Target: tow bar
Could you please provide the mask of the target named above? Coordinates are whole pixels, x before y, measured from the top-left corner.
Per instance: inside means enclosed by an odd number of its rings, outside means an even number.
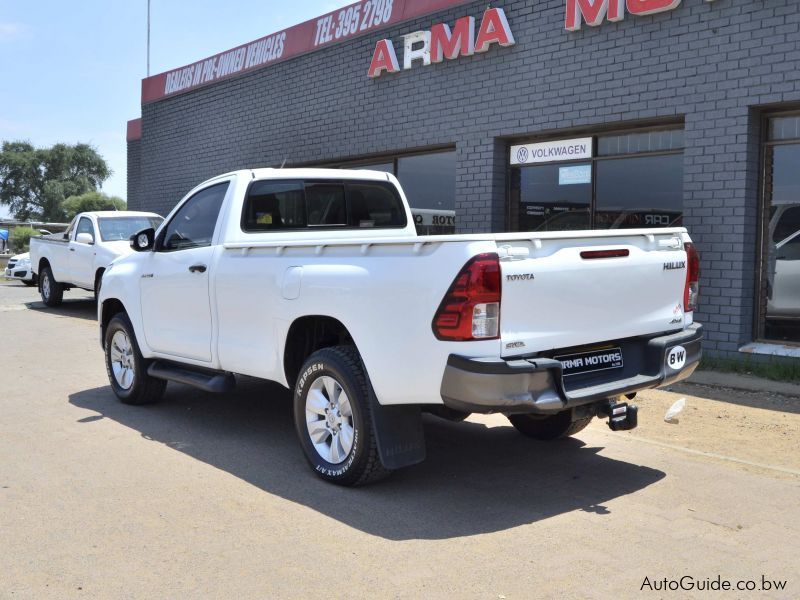
[[[626,403],[609,403],[600,408],[600,414],[609,417],[608,426],[613,431],[620,431],[631,430],[637,427],[638,423],[638,407],[635,405],[629,405]]]

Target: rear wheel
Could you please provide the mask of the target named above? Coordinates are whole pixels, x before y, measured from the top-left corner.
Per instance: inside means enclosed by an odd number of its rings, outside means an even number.
[[[166,381],[149,376],[147,372],[147,362],[142,356],[139,350],[130,320],[125,313],[118,313],[110,321],[107,327],[104,342],[106,368],[111,387],[115,394],[123,403],[137,405],[157,402],[162,396],[166,387]]]
[[[592,417],[573,419],[572,410],[565,410],[554,415],[542,417],[537,415],[521,414],[508,416],[509,421],[519,432],[528,437],[540,440],[552,440],[571,436],[583,430],[591,422]]]
[[[39,288],[43,303],[49,307],[54,307],[61,304],[63,297],[63,286],[54,279],[50,266],[45,266],[42,270],[40,278],[40,284]]]
[[[301,368],[294,392],[294,415],[296,431],[307,460],[318,476],[325,480],[339,485],[352,486],[361,485],[385,477],[390,471],[384,468],[380,460],[371,417],[368,378],[357,350],[351,346],[335,346],[314,352]]]

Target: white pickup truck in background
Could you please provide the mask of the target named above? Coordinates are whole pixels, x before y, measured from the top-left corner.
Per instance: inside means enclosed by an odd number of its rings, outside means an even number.
[[[61,303],[64,291],[75,287],[97,292],[103,273],[111,262],[120,256],[131,253],[130,238],[133,233],[148,227],[158,227],[163,220],[161,216],[153,213],[126,211],[100,211],[80,213],[74,218],[66,232],[30,238],[30,262],[34,275],[38,280],[40,294],[45,305],[52,307]]]
[[[221,393],[232,388],[236,373],[276,381],[294,390],[295,427],[307,460],[320,477],[342,485],[358,485],[425,458],[422,411],[460,421],[471,412],[504,413],[521,433],[540,440],[576,434],[596,416],[607,417],[612,430],[636,427],[636,409],[620,398],[689,377],[700,361],[702,328],[692,320],[698,297],[699,257],[684,228],[416,236],[409,206],[395,177],[381,172],[311,169],[264,169],[226,174],[199,185],[178,204],[160,228],[151,227],[131,238],[137,252],[114,262],[104,275],[97,308],[110,385],[121,401],[136,405],[159,400],[170,380]]]

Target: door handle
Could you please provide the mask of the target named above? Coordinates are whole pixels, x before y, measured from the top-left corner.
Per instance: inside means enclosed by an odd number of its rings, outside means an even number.
[[[190,266],[188,270],[193,273],[196,272],[203,273],[207,270],[207,266],[202,264],[196,264],[198,265],[194,265]]]
[[[70,248],[70,251],[73,252],[76,250],[74,248]]]

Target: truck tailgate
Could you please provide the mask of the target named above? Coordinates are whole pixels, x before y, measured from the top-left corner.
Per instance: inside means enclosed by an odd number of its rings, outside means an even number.
[[[498,243],[501,258],[502,292],[500,320],[503,357],[594,344],[605,341],[682,329],[684,325],[683,297],[686,275],[686,255],[680,233],[670,232],[653,235],[626,235],[621,231],[618,237],[598,237],[509,241],[505,245]],[[610,257],[601,251],[614,251]]]

